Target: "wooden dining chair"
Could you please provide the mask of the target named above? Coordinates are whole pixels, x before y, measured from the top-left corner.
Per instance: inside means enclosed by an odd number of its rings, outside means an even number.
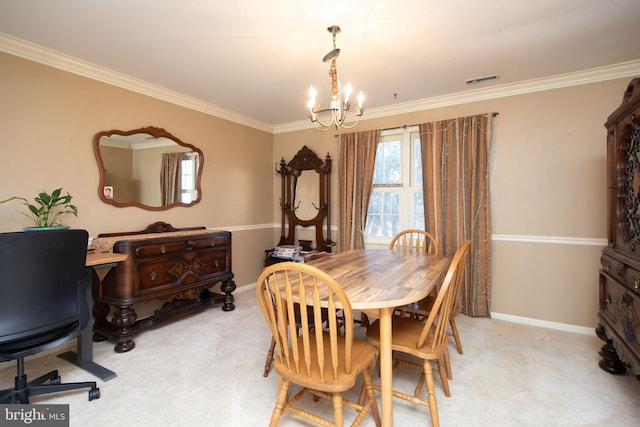
[[[398,232],[392,239],[389,246],[390,249],[413,251],[421,251],[427,254],[439,255],[440,251],[439,246],[437,241],[433,235],[423,230],[415,229],[409,229]]]
[[[275,427],[283,413],[289,412],[321,425],[344,426],[344,405],[358,412],[352,426],[358,426],[370,410],[373,414],[376,425],[380,426],[380,418],[371,379],[371,373],[377,359],[377,347],[365,341],[353,338],[353,313],[348,297],[334,279],[319,269],[307,264],[286,262],[272,265],[264,269],[257,282],[256,291],[260,306],[276,342],[277,350],[273,365],[279,376],[279,390],[269,426]],[[311,412],[296,404],[307,391],[318,397],[329,399],[333,402],[333,422]],[[344,399],[343,393],[353,388],[361,374],[365,393],[360,393],[357,402]],[[295,308],[297,303],[306,305],[311,310],[299,310],[301,329],[297,326]],[[289,398],[290,384],[296,384],[302,388]],[[322,325],[322,308],[327,310],[326,327]],[[337,312],[345,318],[342,334]],[[313,312],[313,320],[309,315],[309,311]]]
[[[389,245],[389,250],[410,251],[408,252],[418,251],[427,254],[438,255],[440,251],[437,241],[433,235],[423,230],[415,229],[406,229],[396,234],[392,239]],[[405,310],[405,308],[415,310],[419,308],[418,302],[398,307],[394,311],[394,315],[405,316],[412,316],[409,310]],[[362,322],[367,328],[370,323],[369,317],[377,317],[374,312],[365,313],[362,316]]]
[[[425,320],[427,319],[435,301],[435,295],[431,294],[425,298],[413,304],[401,308],[398,314],[419,319]],[[449,319],[449,327],[448,336],[453,338],[456,346],[457,351],[459,354],[463,354],[463,350],[459,333],[455,320],[460,311],[459,299],[462,286],[459,286],[454,296],[454,305],[451,311]],[[452,379],[450,375],[448,379]]]
[[[432,295],[429,296],[418,302],[413,306],[406,308],[404,308],[402,314],[419,319],[427,319],[435,301],[435,297]],[[459,333],[455,320],[455,318],[460,312],[459,298],[461,285],[454,297],[454,304],[449,317],[449,325],[450,331],[447,332],[448,336],[453,338],[456,346],[456,349],[459,354],[463,354],[463,350]]]
[[[449,316],[454,304],[454,295],[461,284],[468,256],[470,241],[467,241],[456,251],[433,305],[426,322],[409,317],[396,316],[393,320],[391,338],[393,351],[410,355],[422,360],[422,373],[412,396],[394,389],[393,396],[415,404],[427,406],[430,412],[433,427],[438,427],[439,423],[432,363],[435,359],[445,395],[450,396],[447,371],[449,366],[447,325]],[[380,335],[379,321],[375,321],[367,330],[366,339],[379,347]],[[426,384],[427,400],[421,399],[420,394],[424,384]],[[412,365],[414,362],[405,362]]]
[[[275,337],[272,338],[269,349],[267,353],[263,375],[264,378],[268,377],[270,371],[273,363],[273,359],[276,345]],[[329,252],[323,251],[319,251],[306,255],[304,258],[305,263],[312,260],[322,258],[330,254]],[[296,303],[295,309],[296,317],[296,322],[299,328],[301,327],[299,312],[299,307]],[[323,324],[326,320],[326,310],[322,309],[322,314]],[[313,315],[312,311],[308,310],[309,312],[311,322],[309,323],[313,324]]]
[[[276,341],[274,335],[272,337],[270,345],[265,362],[263,377],[267,378],[272,367],[276,346]],[[296,303],[294,306],[294,313],[296,324],[298,328],[298,331],[300,331],[302,327],[302,322],[299,311],[301,307]],[[315,323],[314,320],[314,316],[312,308],[307,306],[307,311],[309,320],[309,324],[312,329]],[[323,308],[321,311],[322,321],[323,326],[327,320],[327,311]]]

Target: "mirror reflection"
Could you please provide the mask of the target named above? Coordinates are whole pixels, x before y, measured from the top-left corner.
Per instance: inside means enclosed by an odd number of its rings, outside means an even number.
[[[317,216],[319,209],[318,204],[320,200],[319,187],[319,182],[320,176],[313,170],[308,171],[302,171],[293,178],[293,190],[292,194],[293,199],[294,213],[297,218],[303,220],[311,220]]]
[[[201,186],[200,181],[203,163],[202,152],[194,146],[183,142],[163,129],[151,127],[126,131],[115,130],[97,133],[94,139],[94,148],[100,172],[99,197],[105,202],[119,207],[136,206],[151,210],[164,210],[176,206],[190,206],[201,201]]]

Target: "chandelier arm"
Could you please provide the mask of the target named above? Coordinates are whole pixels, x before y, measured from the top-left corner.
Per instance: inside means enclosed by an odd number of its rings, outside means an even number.
[[[346,125],[342,123],[341,124],[340,126],[346,129],[351,129],[353,128],[359,123],[361,116],[357,116],[357,117],[356,121],[349,125]]]
[[[322,124],[319,124],[318,121],[314,121],[316,122],[313,122],[316,129],[322,132],[324,132],[332,128],[332,126],[331,125],[327,126]]]

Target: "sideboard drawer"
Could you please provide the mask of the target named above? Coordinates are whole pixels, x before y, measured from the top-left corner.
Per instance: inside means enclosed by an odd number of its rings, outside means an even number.
[[[187,249],[187,241],[176,241],[174,242],[162,242],[158,243],[142,244],[135,247],[135,255],[140,256],[161,255],[171,253],[178,253],[183,251]]]
[[[230,264],[227,251],[214,249],[201,250],[172,256],[141,259],[136,262],[137,292],[139,296],[164,290],[167,287],[175,287],[183,284],[196,282],[201,283],[210,282],[222,274],[230,274]]]
[[[204,239],[199,239],[189,242],[191,246],[195,249],[199,249],[217,247],[222,247],[230,244],[228,236],[222,235],[213,237]]]

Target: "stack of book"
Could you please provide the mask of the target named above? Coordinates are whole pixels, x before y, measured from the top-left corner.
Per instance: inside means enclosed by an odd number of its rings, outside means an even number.
[[[301,246],[289,245],[284,245],[275,247],[271,256],[275,258],[284,259],[296,262],[304,262],[304,257],[300,256],[300,252],[303,248]]]

